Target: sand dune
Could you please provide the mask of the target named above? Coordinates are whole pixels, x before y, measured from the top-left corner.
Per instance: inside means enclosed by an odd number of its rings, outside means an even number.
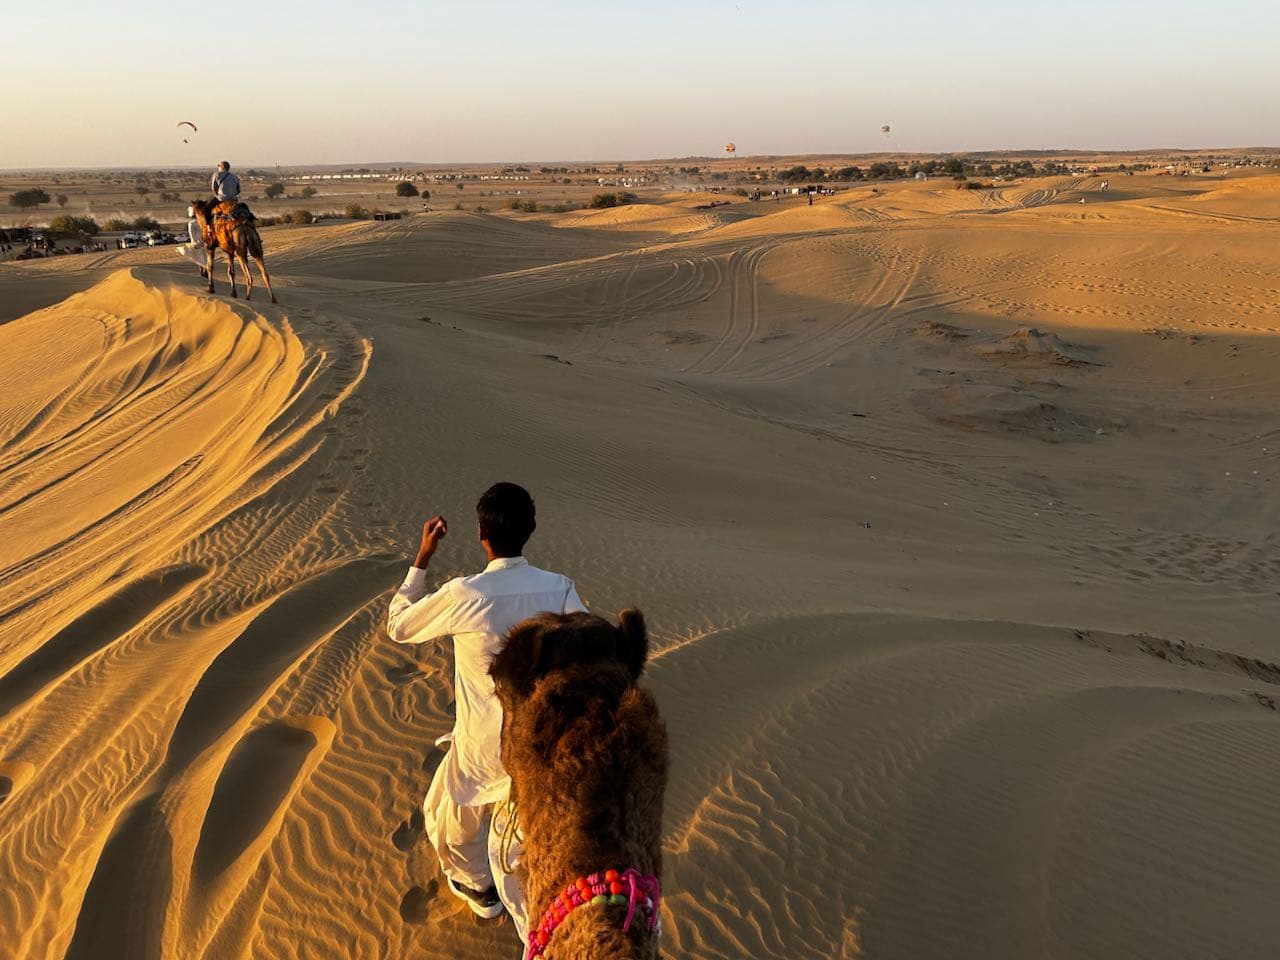
[[[697,211],[687,195],[608,211],[502,216],[448,211],[392,222],[273,229],[264,234],[281,307],[209,296],[169,250],[0,268],[0,543],[0,954],[23,958],[293,958],[517,955],[510,926],[478,924],[441,886],[415,812],[451,723],[450,649],[405,650],[385,641],[380,622],[424,516],[439,509],[456,521],[433,572],[440,580],[478,565],[468,521],[477,492],[498,477],[527,483],[540,506],[532,560],[571,573],[596,611],[640,605],[656,633],[650,680],[671,728],[674,762],[666,823],[665,954],[689,958],[1270,957],[1277,938],[1280,646],[1280,550],[1276,178],[1188,183],[1134,176],[1103,202],[1093,179],[1060,179],[968,192],[931,182],[859,189],[809,205],[760,203]]]

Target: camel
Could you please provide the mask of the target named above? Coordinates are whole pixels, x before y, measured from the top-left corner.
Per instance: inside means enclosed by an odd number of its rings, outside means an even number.
[[[246,300],[251,300],[253,283],[249,262],[251,257],[257,264],[273,304],[277,303],[264,262],[261,238],[251,218],[247,217],[230,218],[213,216],[221,205],[211,201],[197,200],[192,202],[194,215],[201,227],[206,247],[206,271],[209,283],[208,292],[214,294],[213,265],[215,250],[220,248],[226,253],[228,261],[228,279],[233,299],[237,297],[234,272],[237,256],[243,266],[246,289]]]
[[[516,875],[521,880],[529,925],[525,960],[566,960],[590,956],[595,960],[654,960],[658,958],[662,812],[668,765],[668,734],[651,695],[636,684],[648,656],[648,639],[642,613],[625,609],[617,626],[590,613],[542,614],[514,627],[503,650],[494,658],[490,670],[504,714],[501,742],[502,761],[511,779],[511,795],[523,838]]]

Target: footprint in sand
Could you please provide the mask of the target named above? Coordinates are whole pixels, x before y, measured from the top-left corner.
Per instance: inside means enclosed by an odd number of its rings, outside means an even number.
[[[393,833],[391,839],[394,846],[402,852],[406,852],[413,848],[419,841],[425,828],[425,817],[421,808],[416,808],[407,820],[403,821]]]
[[[35,768],[33,764],[25,761],[10,761],[0,763],[0,804],[4,803],[25,786],[28,781],[34,776]]]
[[[430,903],[434,900],[438,891],[438,881],[433,879],[425,889],[419,886],[413,886],[405,894],[399,906],[399,911],[402,918],[406,923],[421,924],[428,920]]]
[[[385,673],[388,680],[397,685],[404,685],[425,677],[426,675],[415,662],[410,661],[399,666],[388,668]]]

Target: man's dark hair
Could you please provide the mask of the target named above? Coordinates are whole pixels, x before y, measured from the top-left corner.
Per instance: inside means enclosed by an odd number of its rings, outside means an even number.
[[[517,484],[501,482],[489,488],[480,498],[477,504],[480,538],[488,542],[494,553],[500,556],[519,556],[536,527],[534,503],[529,493]]]
[[[231,166],[229,161],[221,161],[219,165],[224,169],[229,170]]]

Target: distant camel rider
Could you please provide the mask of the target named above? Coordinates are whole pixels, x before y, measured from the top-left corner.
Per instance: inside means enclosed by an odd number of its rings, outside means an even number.
[[[247,206],[240,199],[241,180],[230,169],[230,163],[224,160],[219,163],[217,170],[211,179],[211,189],[215,196],[215,201],[213,207],[214,219],[252,221],[256,219]]]
[[[238,176],[230,171],[230,163],[224,160],[218,164],[217,170],[211,178],[211,190],[219,203],[226,202],[236,203],[239,199],[241,186]]]

